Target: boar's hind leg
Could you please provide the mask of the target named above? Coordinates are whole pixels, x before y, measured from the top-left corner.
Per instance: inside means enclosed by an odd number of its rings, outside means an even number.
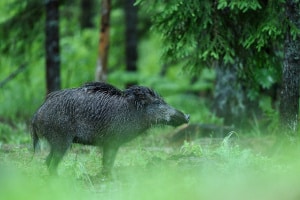
[[[103,148],[103,165],[102,174],[105,176],[110,176],[111,174],[111,170],[113,166],[117,152],[119,147],[117,146],[109,145],[105,145]]]
[[[49,171],[51,175],[56,175],[57,173],[57,169],[58,165],[62,159],[64,155],[68,149],[71,143],[72,142],[64,142],[66,143],[54,144],[56,145],[51,145],[51,149],[49,155],[47,156],[46,163]]]

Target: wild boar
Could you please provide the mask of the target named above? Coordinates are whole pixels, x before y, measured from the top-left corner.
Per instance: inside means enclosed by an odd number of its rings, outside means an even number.
[[[46,163],[51,174],[56,174],[57,170],[57,166],[72,143],[76,143],[99,146],[103,148],[103,166],[102,173],[108,176],[111,172],[117,151],[122,144],[133,139],[153,126],[159,124],[177,126],[189,122],[189,116],[180,111],[175,109],[167,104],[158,94],[151,89],[141,86],[133,86],[124,90],[120,90],[109,84],[100,82],[94,82],[85,84],[79,88],[67,89],[53,92],[48,95],[45,101],[33,116],[32,123],[32,134],[34,151],[40,138],[45,138],[48,142],[50,146],[50,152],[46,159]]]

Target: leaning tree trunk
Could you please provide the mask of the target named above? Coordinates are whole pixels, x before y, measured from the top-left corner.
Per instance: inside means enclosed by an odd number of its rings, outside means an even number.
[[[296,133],[298,128],[299,106],[299,94],[300,72],[300,36],[298,32],[295,38],[291,34],[290,26],[285,36],[284,62],[283,69],[282,86],[280,108],[280,119],[282,127],[290,133]],[[287,18],[294,27],[293,28],[300,30],[300,6],[299,1],[293,0],[286,0],[286,14]]]
[[[57,0],[50,0],[46,1],[46,26],[45,30],[46,40],[45,46],[46,52],[46,80],[47,94],[53,91],[61,89],[60,88],[61,81],[60,78],[60,65],[59,42],[59,1]]]
[[[126,70],[129,72],[135,72],[137,69],[137,60],[138,56],[137,49],[137,18],[137,6],[134,6],[134,4],[135,0],[126,0],[125,3],[125,11],[126,31],[126,39],[125,43],[126,49],[125,54],[126,52]],[[135,84],[137,84],[133,82],[131,82],[126,85],[129,86]]]
[[[110,18],[111,0],[102,0],[101,15],[100,34],[99,48],[98,53],[99,53],[98,58],[96,69],[95,80],[98,81],[102,81],[106,82],[107,78],[107,65],[108,61],[109,41],[109,34],[110,22]]]

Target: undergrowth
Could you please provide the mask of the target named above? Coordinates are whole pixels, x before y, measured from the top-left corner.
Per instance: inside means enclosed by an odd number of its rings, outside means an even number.
[[[164,134],[158,135],[163,129],[158,129],[146,136],[141,137],[123,146],[118,153],[113,171],[113,180],[103,180],[100,174],[102,153],[98,148],[80,145],[74,145],[65,157],[59,168],[59,177],[49,177],[44,161],[48,151],[45,147],[32,158],[31,148],[26,145],[20,146],[4,144],[0,147],[0,199],[109,199],[224,199],[297,199],[300,194],[299,190],[300,182],[296,175],[300,173],[299,162],[296,156],[300,153],[299,147],[282,142],[282,138],[244,138],[233,132],[223,139],[217,141],[212,138],[202,138],[175,146],[168,143],[165,139]],[[268,139],[271,144],[267,151],[257,151],[245,143],[255,143],[251,146],[260,145],[258,141]]]

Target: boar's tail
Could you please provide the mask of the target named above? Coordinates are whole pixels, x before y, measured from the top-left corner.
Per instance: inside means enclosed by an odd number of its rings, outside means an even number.
[[[31,131],[31,135],[33,143],[33,153],[35,153],[38,147],[39,139],[39,137],[37,133],[38,132],[35,121],[36,119],[36,114],[33,118],[32,122]]]
[[[38,144],[39,142],[38,130],[36,126],[36,114],[35,114],[32,120],[31,125],[31,136],[33,143],[33,153],[31,159],[30,158],[29,162],[32,162],[36,151],[39,146]]]
[[[33,128],[32,133],[33,149],[34,154],[35,153],[38,146],[39,138],[36,131],[34,127],[33,126],[32,130]]]
[[[31,135],[33,143],[33,153],[31,159],[30,158],[29,162],[32,162],[33,159],[37,148],[38,146],[39,138],[37,134],[37,131],[33,124],[32,123],[31,131]]]

